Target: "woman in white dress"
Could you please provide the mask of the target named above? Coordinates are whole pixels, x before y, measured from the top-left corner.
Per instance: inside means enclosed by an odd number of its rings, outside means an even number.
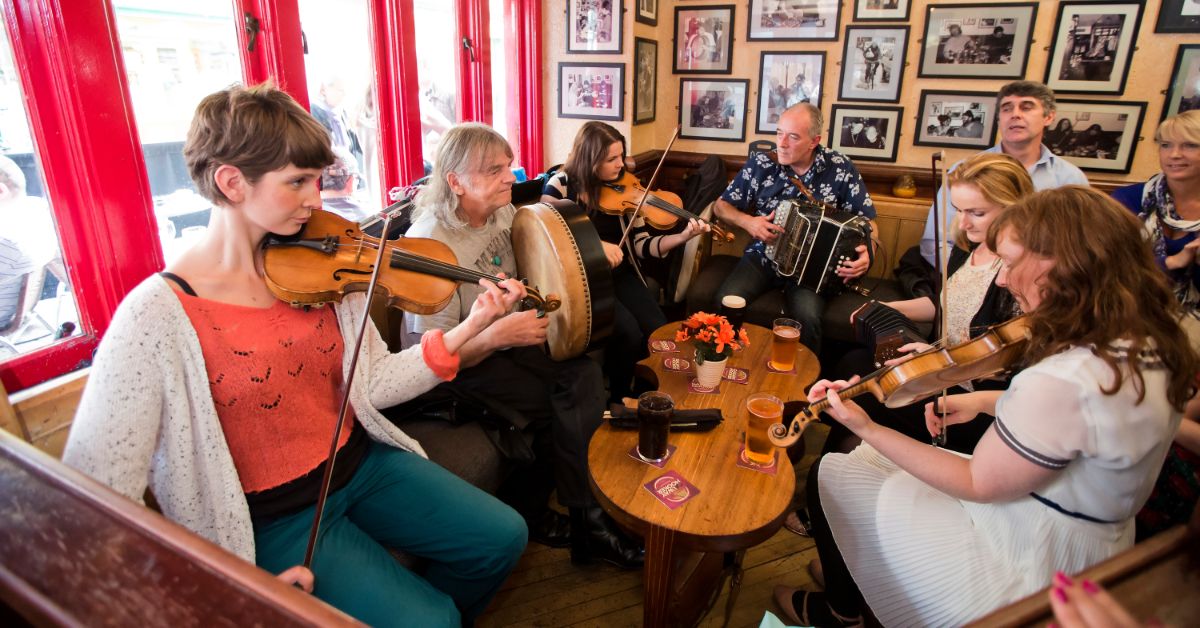
[[[1129,212],[1098,191],[1071,186],[1032,194],[997,218],[989,228],[988,245],[1001,259],[1000,283],[1009,289],[1028,316],[1031,333],[1022,369],[1007,391],[979,391],[947,398],[947,424],[963,423],[982,411],[997,417],[970,457],[930,447],[873,422],[857,404],[836,397],[849,382],[818,381],[809,393],[812,401],[829,395],[832,416],[864,440],[851,454],[829,454],[814,465],[818,489],[809,493],[809,507],[826,586],[824,594],[776,587],[776,597],[786,614],[803,625],[836,626],[860,624],[864,602],[884,625],[960,625],[1048,585],[1056,571],[1078,572],[1133,545],[1135,515],[1150,493],[1200,365],[1178,324],[1178,306]],[[928,403],[925,413],[932,433],[938,424]]]

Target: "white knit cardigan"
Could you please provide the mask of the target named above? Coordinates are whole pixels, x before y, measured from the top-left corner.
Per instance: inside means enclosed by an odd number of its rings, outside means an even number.
[[[165,516],[252,563],[255,559],[254,537],[248,505],[214,406],[200,342],[174,290],[157,274],[143,281],[123,300],[100,346],[69,436],[62,460],[139,503],[148,484]],[[372,439],[425,456],[420,446],[377,411],[408,400],[434,387],[440,380],[424,362],[420,345],[396,354],[390,353],[373,325],[368,326],[350,396],[358,420]],[[345,347],[352,347],[361,319],[364,297],[354,293],[335,308]],[[350,351],[343,352],[343,372],[349,372]]]

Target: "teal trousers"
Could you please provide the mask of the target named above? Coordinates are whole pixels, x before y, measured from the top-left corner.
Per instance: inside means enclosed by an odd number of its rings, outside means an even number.
[[[528,539],[524,520],[504,503],[418,455],[374,442],[349,484],[329,496],[313,561],[314,595],[371,626],[457,626],[471,623],[486,607],[521,556]],[[257,565],[275,574],[302,563],[316,506],[255,526]],[[388,552],[391,547],[428,559],[429,567],[419,576],[397,562]]]

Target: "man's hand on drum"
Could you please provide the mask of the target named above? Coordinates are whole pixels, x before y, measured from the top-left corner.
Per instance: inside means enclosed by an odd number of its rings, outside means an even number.
[[[870,258],[866,245],[859,245],[856,249],[858,255],[855,259],[842,261],[837,267],[835,271],[838,276],[842,278],[844,282],[860,277],[868,271],[870,266]]]
[[[540,345],[547,341],[547,332],[550,319],[545,316],[539,318],[535,310],[529,310],[511,314],[494,323],[488,331],[497,339],[503,348]]]
[[[782,226],[777,225],[773,222],[774,216],[774,210],[766,216],[753,216],[744,220],[742,226],[750,236],[769,244],[773,243],[784,230]]]
[[[829,407],[825,412],[856,434],[861,436],[861,431],[873,425],[872,420],[858,404],[852,401],[842,401],[838,395],[838,391],[842,390],[858,382],[860,378],[854,375],[849,381],[843,380],[832,381],[828,380],[821,380],[812,385],[808,393],[808,400],[811,404],[827,398],[829,402]]]
[[[603,249],[611,268],[615,268],[623,261],[623,251],[618,245],[602,241]]]

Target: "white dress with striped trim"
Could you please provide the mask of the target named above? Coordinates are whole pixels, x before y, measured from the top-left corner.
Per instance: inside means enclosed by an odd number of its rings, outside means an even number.
[[[1148,498],[1181,416],[1166,400],[1167,372],[1150,357],[1141,356],[1147,394],[1141,404],[1131,377],[1115,395],[1103,395],[1100,387],[1112,384],[1112,371],[1087,348],[1078,347],[1051,357],[1021,372],[998,402],[995,429],[1002,440],[1030,462],[1062,471],[1034,494],[1011,502],[985,504],[956,500],[900,469],[867,443],[848,454],[830,454],[823,459],[818,483],[822,505],[846,564],[876,617],[886,626],[958,626],[1048,585],[1055,571],[1078,572],[1132,545],[1134,532],[1133,517]]]

